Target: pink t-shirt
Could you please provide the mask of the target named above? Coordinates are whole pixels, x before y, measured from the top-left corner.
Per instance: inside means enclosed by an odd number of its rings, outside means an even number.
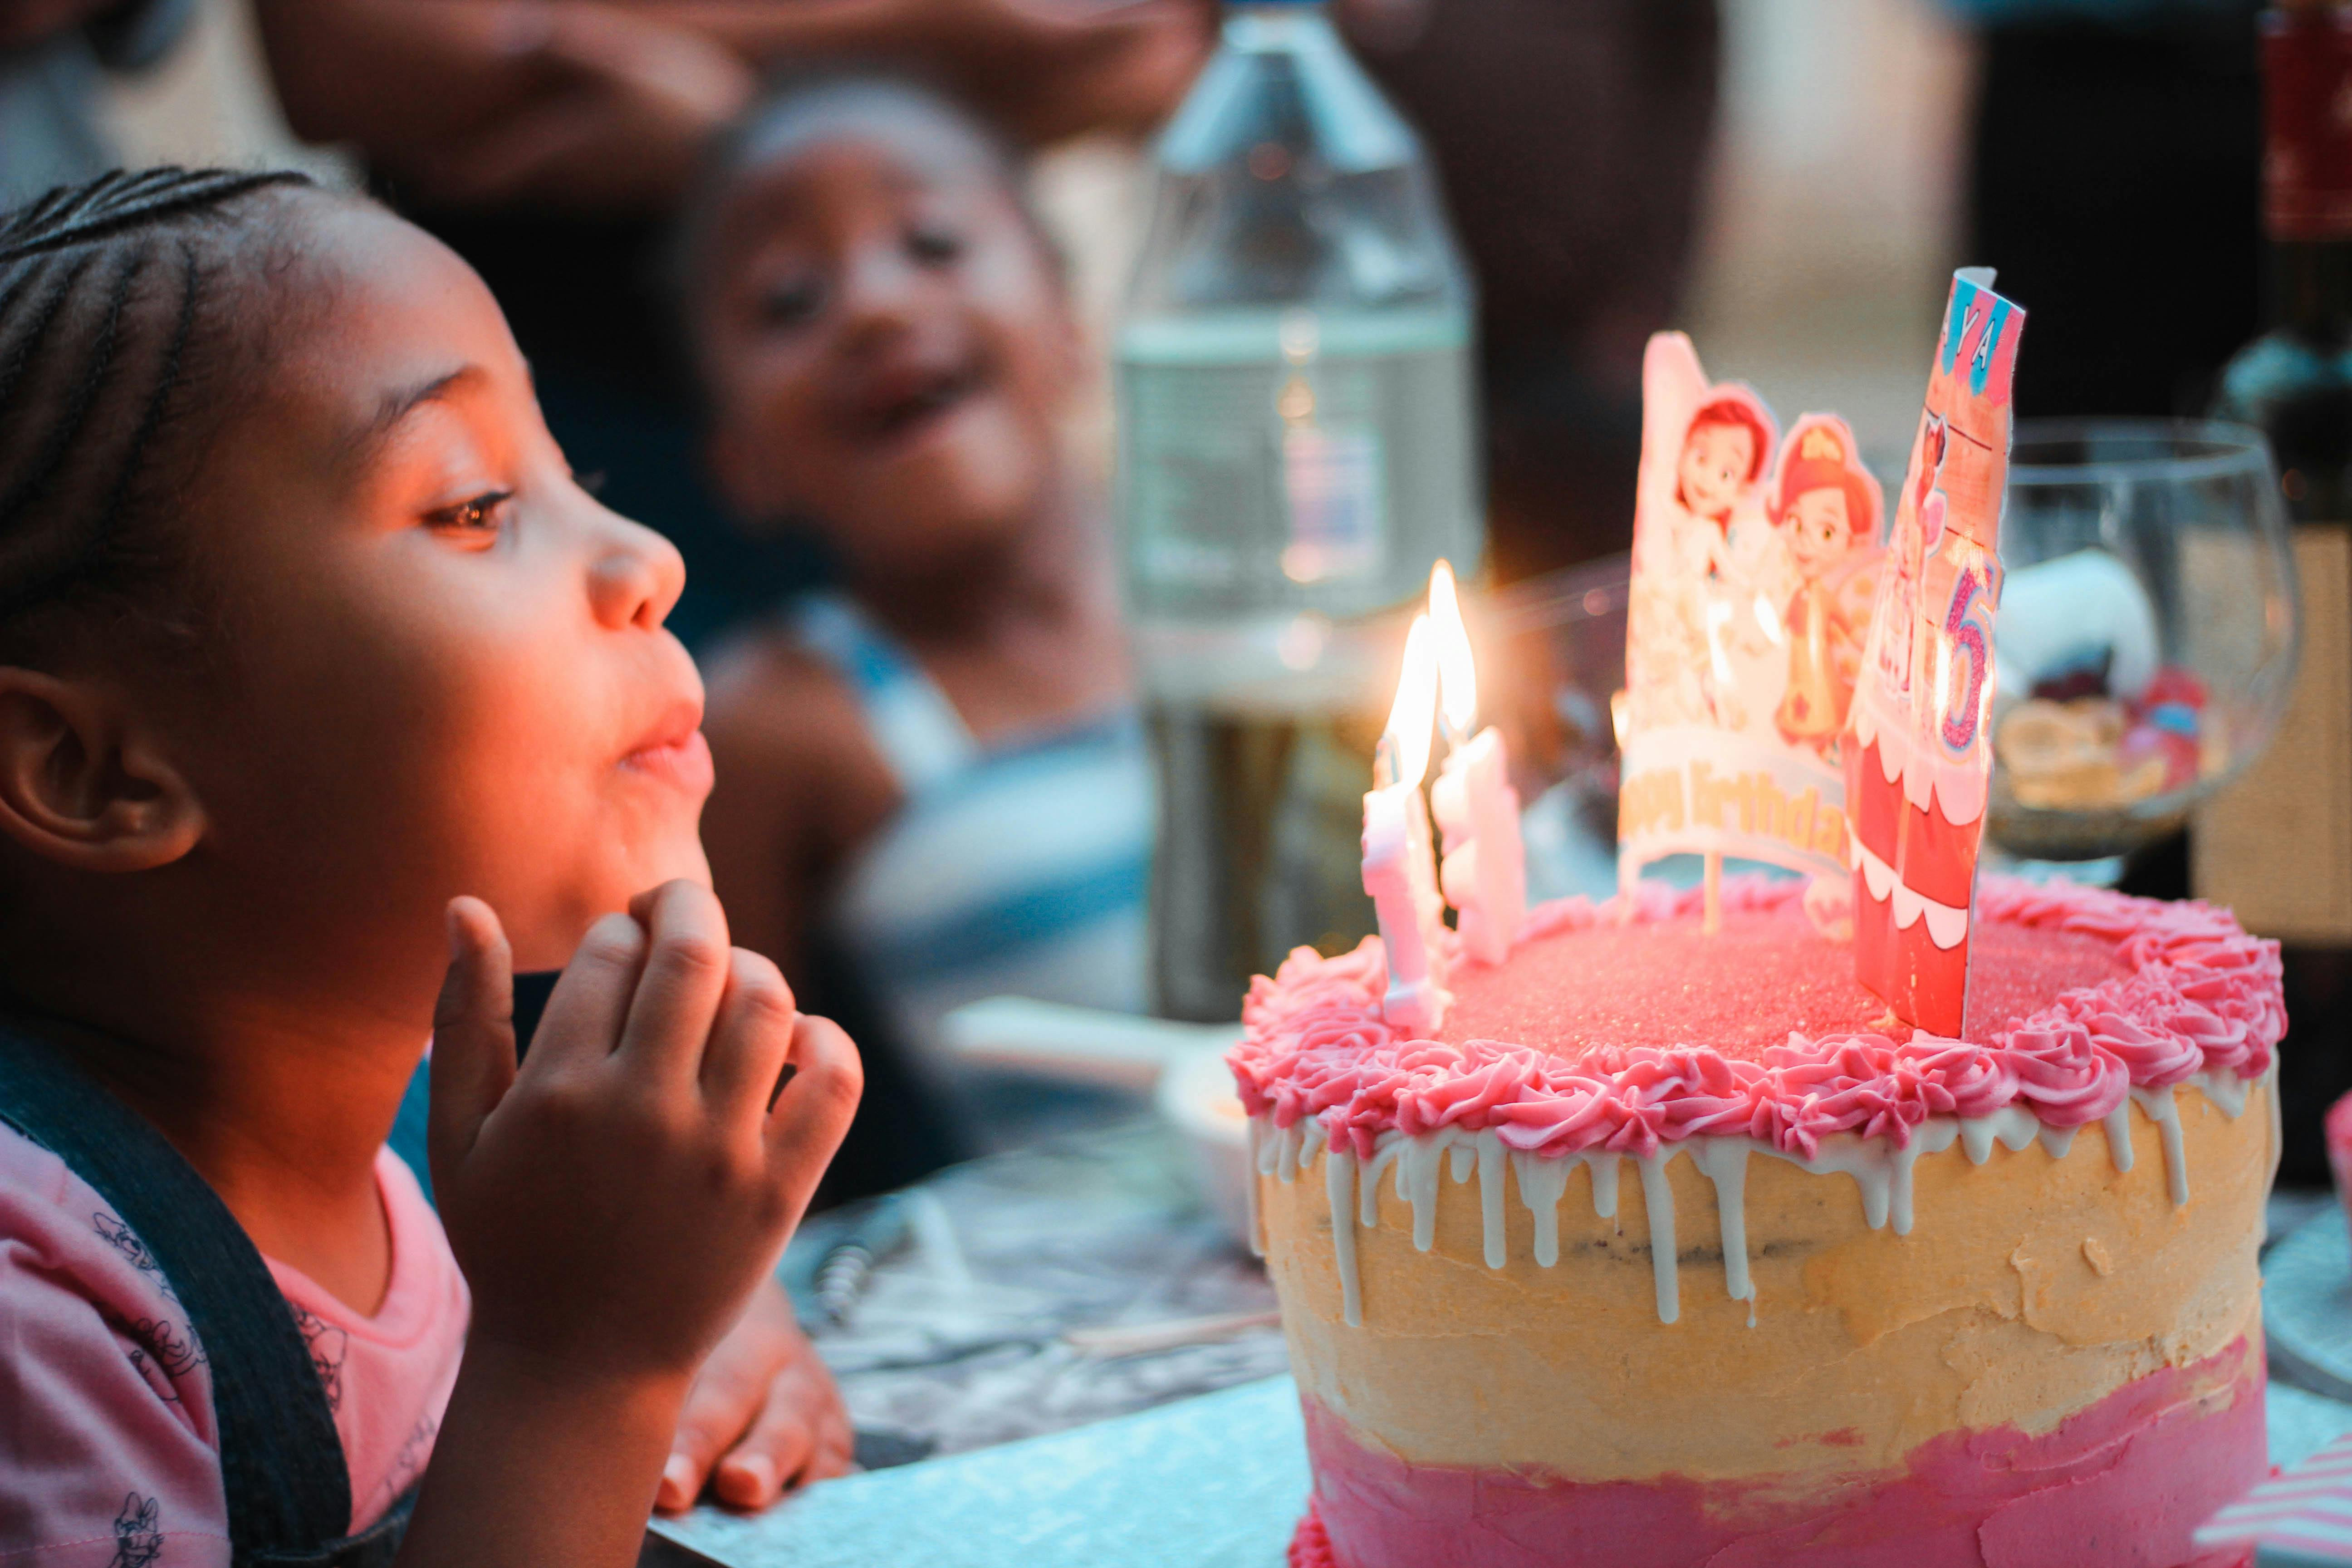
[[[0,1568],[226,1568],[230,1550],[208,1365],[152,1256],[107,1204],[54,1154],[0,1125]],[[467,1291],[438,1222],[403,1162],[384,1151],[375,1169],[394,1248],[389,1290],[373,1318],[356,1314],[295,1269],[269,1261],[319,1367],[350,1468],[355,1531],[373,1522],[424,1469],[458,1367],[467,1315]]]

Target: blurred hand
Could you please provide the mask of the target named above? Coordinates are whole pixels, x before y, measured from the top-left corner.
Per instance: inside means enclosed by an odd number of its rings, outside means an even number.
[[[829,1372],[798,1327],[789,1299],[772,1278],[756,1290],[746,1311],[706,1361],[688,1394],[673,1450],[665,1468],[656,1506],[672,1512],[690,1507],[709,1482],[719,1501],[736,1509],[759,1510],[772,1504],[789,1489],[846,1473],[851,1465],[853,1437],[846,1412]]]
[[[740,55],[694,28],[615,0],[261,0],[254,5],[279,95],[292,128],[310,141],[352,142],[409,195],[428,203],[478,206],[519,201],[602,213],[667,212],[687,187],[708,139],[748,103],[756,78]]]
[[[0,4],[0,49],[11,49],[37,44],[85,23],[108,11],[117,8],[121,0],[6,0]]]
[[[730,947],[722,910],[708,889],[678,880],[593,926],[555,988],[528,1058],[518,1071],[511,1018],[511,954],[495,913],[477,899],[450,904],[451,965],[436,1016],[432,1066],[431,1165],[443,1222],[474,1296],[468,1363],[481,1348],[575,1385],[686,1384],[769,1274],[848,1124],[863,1082],[855,1048],[835,1025],[797,1014],[790,990],[767,959]]]
[[[1216,7],[1195,0],[911,0],[903,29],[908,41],[937,59],[969,95],[1018,135],[1041,143],[1091,128],[1140,130],[1158,123],[1180,102],[1213,41]]]
[[[484,205],[517,196],[572,207],[661,206],[688,187],[706,143],[746,106],[756,88],[756,74],[735,52],[696,33],[614,5],[559,5],[515,14],[504,40],[517,63],[531,70],[535,91],[519,111],[488,126],[435,174],[434,191],[442,200]]]

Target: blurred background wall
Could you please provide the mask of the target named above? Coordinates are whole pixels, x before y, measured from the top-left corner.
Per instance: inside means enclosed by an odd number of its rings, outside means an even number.
[[[1874,467],[1899,468],[1905,459],[1951,268],[1964,260],[1966,152],[1976,63],[1974,37],[1947,11],[1924,0],[1723,0],[1724,62],[1717,135],[1707,178],[1696,274],[1683,317],[1712,374],[1751,381],[1785,422],[1807,408],[1840,411],[1853,423]]]

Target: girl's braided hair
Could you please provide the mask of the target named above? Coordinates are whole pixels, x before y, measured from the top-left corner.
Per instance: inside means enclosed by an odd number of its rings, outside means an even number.
[[[58,188],[0,217],[0,662],[35,663],[53,652],[66,619],[100,606],[163,632],[185,631],[178,617],[148,603],[184,563],[184,545],[171,522],[254,354],[220,352],[240,337],[231,309],[241,290],[223,279],[257,236],[239,205],[265,188],[310,184],[299,173],[155,168]]]

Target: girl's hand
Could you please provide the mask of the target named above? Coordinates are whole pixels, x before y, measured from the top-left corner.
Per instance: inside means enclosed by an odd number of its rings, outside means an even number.
[[[452,962],[436,1017],[432,1068],[431,1164],[443,1222],[474,1295],[467,1357],[508,1363],[553,1385],[677,1397],[772,1267],[848,1124],[863,1083],[855,1048],[835,1025],[798,1014],[782,976],[767,959],[730,947],[723,912],[708,889],[677,880],[593,926],[554,989],[528,1058],[518,1071],[511,1018],[511,954],[488,906],[462,897],[449,906]]]
[[[672,1452],[665,1467],[656,1505],[672,1512],[691,1506],[708,1481],[719,1500],[737,1509],[762,1510],[793,1487],[844,1474],[850,1468],[853,1441],[848,1417],[831,1375],[795,1321],[790,1300],[772,1279],[758,1289],[744,1314],[706,1361],[687,1398]]]

